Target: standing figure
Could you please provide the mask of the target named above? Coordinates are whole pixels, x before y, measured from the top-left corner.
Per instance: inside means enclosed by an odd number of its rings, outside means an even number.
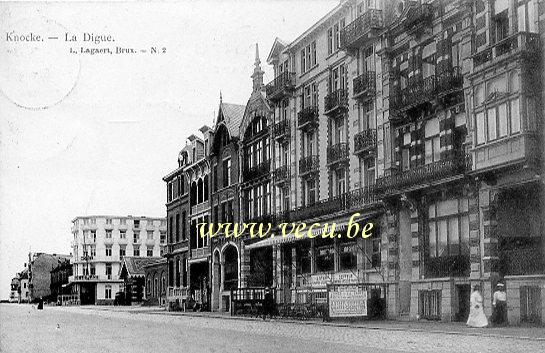
[[[265,320],[267,315],[269,315],[272,320],[274,308],[274,300],[271,291],[269,287],[267,287],[265,291],[265,293],[262,305],[263,315],[263,320]]]
[[[493,324],[498,326],[507,324],[507,305],[505,287],[503,283],[497,283],[497,289],[493,295],[493,313],[491,319],[491,321]]]
[[[488,321],[484,313],[483,306],[483,298],[480,292],[481,286],[479,284],[475,285],[470,298],[470,313],[467,322],[467,326],[474,327],[485,327],[488,325]]]

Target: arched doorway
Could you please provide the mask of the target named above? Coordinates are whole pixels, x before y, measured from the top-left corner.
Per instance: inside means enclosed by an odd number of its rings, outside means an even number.
[[[227,290],[236,289],[238,286],[238,252],[235,246],[229,244],[224,250],[223,254],[224,262],[224,269],[223,290]]]

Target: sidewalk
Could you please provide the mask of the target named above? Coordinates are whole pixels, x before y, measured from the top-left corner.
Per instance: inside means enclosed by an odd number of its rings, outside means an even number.
[[[515,326],[483,328],[473,328],[467,327],[464,323],[456,322],[449,323],[433,321],[395,321],[391,320],[373,321],[341,321],[323,322],[322,320],[314,319],[304,321],[291,319],[275,318],[273,322],[298,324],[303,325],[316,325],[365,329],[374,330],[419,332],[436,333],[456,335],[466,335],[488,337],[497,337],[541,341],[545,341],[545,327],[535,327]],[[164,308],[158,307],[144,307],[140,306],[122,307],[113,307],[109,306],[97,307],[81,307],[98,310],[127,312],[137,314],[144,314],[197,317],[208,318],[217,318],[229,320],[262,321],[261,318],[238,316],[232,316],[227,312],[194,312],[168,311]]]

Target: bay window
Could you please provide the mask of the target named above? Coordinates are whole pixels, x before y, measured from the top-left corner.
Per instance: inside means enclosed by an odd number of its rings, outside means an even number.
[[[428,211],[429,249],[429,257],[433,258],[465,255],[469,255],[469,229],[468,198],[462,198],[460,199],[453,199],[432,203],[429,207]]]

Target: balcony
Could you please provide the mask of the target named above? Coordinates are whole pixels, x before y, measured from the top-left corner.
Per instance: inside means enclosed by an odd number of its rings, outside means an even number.
[[[435,91],[436,81],[435,76],[432,75],[424,79],[418,79],[409,83],[407,87],[403,89],[398,89],[394,91],[390,98],[390,108],[396,112],[403,112],[421,105],[424,103],[428,103],[435,98]],[[395,114],[390,116],[394,119],[398,117]]]
[[[533,61],[539,58],[541,51],[541,47],[539,35],[537,33],[523,32],[518,32],[477,53],[472,56],[473,62],[473,72],[476,72],[488,65],[491,65],[500,60],[511,55],[514,60],[520,56],[527,60]]]
[[[210,255],[210,248],[208,247],[203,248],[191,249],[191,256],[193,259],[198,258],[206,257],[206,256]]]
[[[289,212],[289,214],[282,214],[281,219],[285,222],[289,221],[293,222],[315,218],[323,216],[329,216],[336,213],[349,211],[350,210],[356,209],[360,210],[371,205],[376,205],[379,201],[374,185],[354,190],[343,194],[319,201],[313,204],[303,206]]]
[[[344,111],[348,109],[348,91],[345,89],[339,89],[332,92],[325,96],[325,110],[324,114],[330,116],[336,115],[340,112]]]
[[[375,129],[367,129],[357,133],[354,137],[354,153],[357,155],[363,155],[365,154],[374,155],[376,151],[376,137],[377,137]]]
[[[426,4],[416,4],[411,7],[408,11],[403,23],[404,29],[411,34],[417,32],[417,33],[425,27],[427,26],[431,26],[433,19],[433,5],[428,3]]]
[[[294,91],[295,87],[295,73],[289,72],[286,71],[277,76],[273,81],[266,85],[265,89],[266,93],[268,99],[274,102],[278,102],[288,96]]]
[[[273,129],[273,134],[275,139],[280,141],[284,139],[289,137],[291,134],[291,127],[290,120],[286,119],[284,119],[274,124]]]
[[[460,67],[456,66],[443,71],[444,72],[439,72],[436,76],[435,90],[438,97],[448,95],[454,92],[462,90],[463,84],[463,77],[462,72]]]
[[[382,194],[392,194],[419,189],[446,180],[458,177],[466,172],[469,168],[471,159],[469,155],[464,155],[447,158],[411,169],[400,172],[400,173],[378,179],[376,183],[376,187]]]
[[[371,99],[375,96],[376,90],[376,76],[374,71],[367,71],[353,80],[353,98],[362,101],[362,102]]]
[[[479,173],[515,165],[537,165],[539,158],[540,144],[539,135],[528,133],[514,135],[481,145],[477,146],[472,150],[474,163],[472,172]]]
[[[303,108],[298,114],[298,126],[300,129],[304,129],[314,127],[318,125],[318,118],[319,116],[318,111],[318,107],[316,106],[310,106]]]
[[[382,10],[370,9],[355,20],[343,28],[340,34],[340,45],[342,50],[356,50],[363,46],[371,40],[377,37],[378,33],[384,26],[383,21]]]
[[[196,205],[191,206],[191,215],[193,215],[198,214],[203,212],[209,208],[209,203],[206,201],[204,201]]]
[[[344,142],[338,143],[327,147],[327,164],[331,166],[344,161],[347,161],[349,157],[349,148],[348,143]]]
[[[168,253],[171,254],[174,252],[181,252],[188,251],[189,249],[189,245],[187,240],[183,240],[183,241],[171,244],[168,245]]]
[[[290,169],[288,165],[284,165],[279,167],[274,171],[274,175],[276,183],[282,183],[288,181],[289,181],[291,173],[290,174]]]
[[[256,179],[270,174],[270,160],[266,161],[262,162],[254,166],[248,167],[250,166],[246,166],[243,172],[243,179],[244,181],[248,181]]]
[[[309,155],[311,156],[304,157],[300,159],[299,164],[299,172],[302,176],[312,172],[314,172],[318,171],[319,165],[319,159],[318,155]]]

